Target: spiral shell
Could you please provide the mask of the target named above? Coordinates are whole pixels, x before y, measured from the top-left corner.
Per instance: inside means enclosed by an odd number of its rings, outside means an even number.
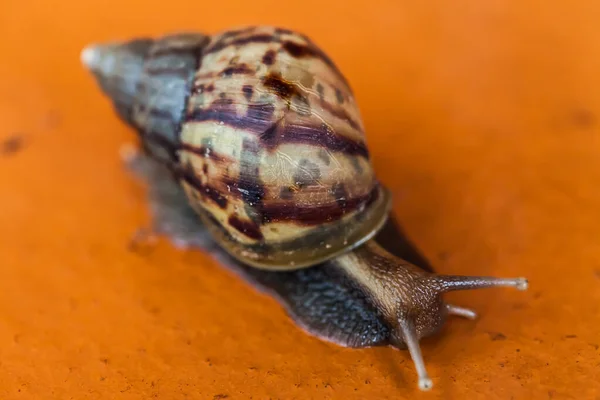
[[[373,237],[386,221],[390,206],[390,195],[377,180],[369,157],[362,120],[350,86],[331,59],[305,35],[277,27],[259,26],[224,31],[211,36],[199,34],[178,34],[152,40],[138,40],[137,48],[148,46],[139,52],[143,67],[132,80],[137,81],[131,103],[131,115],[121,112],[139,128],[145,146],[169,165],[181,183],[192,205],[217,240],[231,255],[253,266],[272,269],[291,269],[315,265],[358,246]]]

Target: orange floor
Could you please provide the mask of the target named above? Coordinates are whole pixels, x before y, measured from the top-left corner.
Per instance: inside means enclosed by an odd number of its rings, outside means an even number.
[[[422,1],[390,0],[376,2],[322,1],[207,1],[95,0],[66,2],[2,0],[0,8],[0,399],[384,399],[600,399],[600,50],[599,3],[592,0],[573,2]],[[133,233],[149,221],[143,187],[124,171],[117,152],[121,144],[133,140],[133,133],[120,123],[79,62],[79,52],[86,42],[185,29],[215,30],[252,23],[268,23],[301,29],[325,49],[350,79],[363,113],[375,167],[395,196],[395,211],[408,233],[440,272],[529,277],[530,291],[494,290],[451,294],[450,300],[481,312],[479,321],[452,319],[440,336],[422,342],[423,352],[435,386],[431,392],[419,393],[409,354],[386,348],[351,350],[322,342],[297,329],[273,300],[260,295],[201,253],[178,251],[165,239],[141,252],[127,246]]]

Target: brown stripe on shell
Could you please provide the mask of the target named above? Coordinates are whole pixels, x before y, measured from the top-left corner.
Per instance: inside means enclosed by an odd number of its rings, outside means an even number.
[[[211,47],[218,46],[227,41],[235,37],[243,35],[251,32],[256,30],[259,26],[251,26],[243,28],[237,29],[232,29],[225,31],[221,32],[214,36],[217,39],[213,43],[209,45],[209,49]]]
[[[217,52],[227,47],[236,46],[240,46],[249,44],[262,43],[271,43],[280,41],[278,38],[270,34],[258,34],[244,37],[227,41],[228,40],[219,40],[208,46],[203,53],[205,55]]]
[[[223,185],[231,188],[227,195],[236,198],[242,198],[246,204],[252,204],[253,214],[251,218],[255,223],[260,224],[275,222],[284,222],[302,225],[316,225],[327,222],[332,222],[339,219],[363,206],[368,206],[378,199],[380,187],[377,183],[372,190],[365,194],[350,198],[344,186],[333,186],[330,191],[333,199],[332,203],[312,206],[293,203],[293,195],[298,192],[299,188],[294,186],[280,188],[278,195],[280,199],[264,201],[265,193],[265,187],[256,176],[251,176],[245,171],[244,177],[237,180],[225,176],[220,179]]]
[[[253,121],[253,123],[261,123],[265,126],[268,126],[270,122],[275,111],[275,106],[271,103],[253,103],[248,105],[248,107],[245,118]]]
[[[364,143],[356,141],[345,136],[337,135],[330,127],[325,124],[317,125],[285,123],[278,123],[272,125],[262,133],[260,137],[261,141],[268,149],[272,150],[283,144],[306,144],[336,152],[342,152],[349,155],[358,155],[368,159],[369,155],[368,150]]]
[[[268,127],[264,132],[259,135],[259,138],[262,144],[266,146],[267,149],[271,151],[275,149],[279,145],[281,141],[281,137],[279,134],[279,127],[283,119],[280,119],[275,123]]]
[[[293,204],[293,207],[289,202],[269,203],[263,203],[262,210],[263,219],[272,222],[287,222],[305,225],[316,225],[335,221],[356,210],[363,205],[367,207],[378,198],[379,191],[379,187],[375,185],[375,188],[367,194],[346,200],[342,206],[337,202],[329,204],[317,206],[311,206],[300,204]]]
[[[252,239],[258,240],[262,240],[264,238],[262,233],[260,229],[254,222],[250,221],[245,221],[241,219],[235,215],[231,215],[228,219],[228,223],[239,232]]]
[[[218,206],[222,209],[226,209],[228,202],[227,197],[223,195],[220,191],[214,188],[209,185],[203,184],[195,173],[190,163],[185,166],[180,166],[172,164],[168,166],[174,174],[176,178],[184,181],[196,190],[201,195],[199,196],[207,197]]]
[[[360,132],[364,132],[358,122],[353,119],[344,108],[339,108],[332,104],[326,101],[321,100],[320,105],[326,110],[334,116],[346,122],[354,129]]]
[[[321,147],[331,151],[341,152],[352,155],[359,155],[368,159],[369,153],[365,144],[342,135],[336,134],[332,128],[325,124],[315,125],[305,123],[301,125],[290,123],[271,123],[271,116],[274,111],[274,107],[271,103],[250,104],[246,116],[238,115],[234,106],[230,103],[217,100],[210,106],[206,108],[195,108],[185,116],[185,123],[213,121],[219,122],[236,129],[241,129],[259,135],[262,144],[270,150],[276,149],[279,145],[291,143],[312,145],[316,147]]]
[[[369,153],[365,144],[361,142],[356,141],[345,136],[336,135],[330,127],[324,124],[318,126],[286,124],[283,133],[286,143],[310,144],[316,147],[322,147],[331,151],[342,152],[351,155],[358,155],[369,159]]]
[[[227,77],[237,74],[251,74],[255,72],[255,71],[245,64],[238,64],[236,65],[227,67],[218,75],[222,76]]]
[[[263,104],[253,104],[249,105],[247,115],[238,115],[236,110],[233,104],[226,104],[216,99],[209,107],[203,108],[195,108],[186,114],[185,119],[185,123],[202,122],[209,121],[220,122],[235,129],[243,129],[249,132],[258,133],[264,132],[271,124],[270,117],[274,111],[274,105],[269,103]]]

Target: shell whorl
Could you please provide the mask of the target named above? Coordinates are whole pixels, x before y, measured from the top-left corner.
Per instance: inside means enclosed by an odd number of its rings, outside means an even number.
[[[173,35],[154,40],[148,48],[142,67],[136,69],[136,90],[130,114],[124,113],[140,133],[144,146],[169,166],[181,183],[192,205],[216,238],[232,255],[251,265],[274,269],[287,269],[309,266],[333,257],[361,244],[374,236],[384,224],[390,208],[390,195],[377,181],[369,157],[362,120],[349,84],[330,58],[306,36],[286,29],[260,26],[225,31],[211,36],[197,34]]]

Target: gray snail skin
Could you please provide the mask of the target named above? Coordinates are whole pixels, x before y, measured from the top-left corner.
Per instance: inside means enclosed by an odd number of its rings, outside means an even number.
[[[476,318],[474,311],[444,302],[442,295],[448,291],[498,287],[528,288],[527,279],[439,275],[411,249],[391,213],[391,194],[376,177],[368,152],[363,123],[348,81],[332,61],[311,39],[301,33],[270,26],[251,26],[209,34],[189,32],[90,45],[81,52],[82,61],[121,119],[138,134],[142,154],[128,153],[128,165],[148,183],[155,230],[170,237],[176,244],[208,250],[252,285],[276,298],[300,328],[322,339],[349,347],[389,346],[410,351],[418,376],[418,386],[425,391],[432,387],[419,347],[420,338],[437,333],[449,315]]]

